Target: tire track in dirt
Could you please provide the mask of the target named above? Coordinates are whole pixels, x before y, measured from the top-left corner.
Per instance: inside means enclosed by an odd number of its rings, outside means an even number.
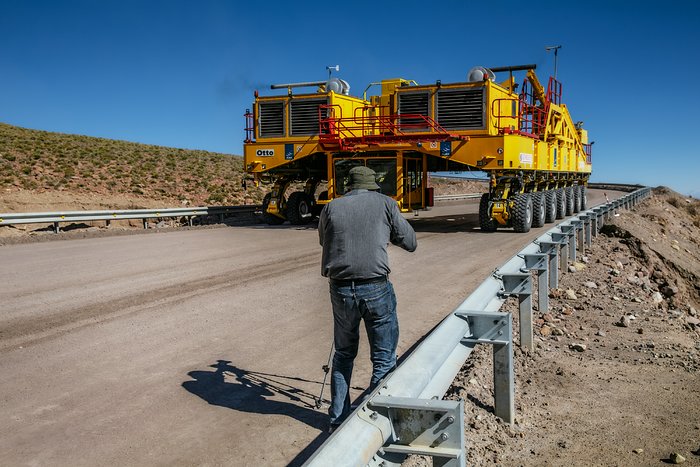
[[[56,314],[14,318],[6,321],[0,329],[0,351],[20,346],[25,347],[88,326],[95,325],[136,313],[162,310],[164,305],[177,303],[224,288],[241,288],[251,283],[272,279],[281,275],[318,267],[318,259],[311,250],[296,251],[294,256],[284,257],[262,264],[253,265],[225,274],[213,275],[129,295],[116,299],[80,307]]]

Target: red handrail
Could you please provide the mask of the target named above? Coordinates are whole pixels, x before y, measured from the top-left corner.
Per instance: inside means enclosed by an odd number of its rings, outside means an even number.
[[[245,133],[245,138],[244,143],[251,143],[253,140],[255,135],[254,132],[254,114],[248,109],[246,109],[246,113],[244,114],[245,120],[245,125],[244,129]]]
[[[465,139],[465,137],[450,134],[429,116],[419,114],[381,115],[381,107],[364,106],[356,108],[352,117],[342,118],[342,108],[337,105],[320,105],[319,110],[320,140],[321,144],[333,144],[345,149],[358,144],[387,143],[403,141],[424,140]],[[366,115],[371,110],[378,112],[378,115]]]

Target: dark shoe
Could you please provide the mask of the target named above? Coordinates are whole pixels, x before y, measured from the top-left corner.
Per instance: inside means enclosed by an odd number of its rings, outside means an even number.
[[[328,434],[332,434],[340,425],[330,424],[328,430]]]

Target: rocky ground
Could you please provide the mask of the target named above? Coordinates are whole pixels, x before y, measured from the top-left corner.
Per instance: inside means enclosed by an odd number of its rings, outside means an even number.
[[[550,308],[547,312],[535,311],[536,349],[530,353],[515,349],[516,420],[512,428],[493,415],[491,348],[478,346],[448,392],[447,398],[465,400],[465,434],[468,447],[468,465],[539,466],[637,466],[673,464],[700,465],[700,264],[700,201],[685,199],[663,188],[633,211],[621,211],[594,241],[590,250],[561,277],[560,288],[550,291]],[[427,458],[409,458],[406,465],[429,465]],[[517,303],[508,300],[504,309],[517,312]],[[517,331],[517,313],[513,314]]]

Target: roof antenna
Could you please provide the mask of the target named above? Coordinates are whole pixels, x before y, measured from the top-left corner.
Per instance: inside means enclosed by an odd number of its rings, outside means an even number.
[[[557,60],[558,50],[563,46],[559,45],[555,45],[557,46],[546,46],[544,50],[549,51],[554,50],[554,77],[556,80],[557,74]]]

